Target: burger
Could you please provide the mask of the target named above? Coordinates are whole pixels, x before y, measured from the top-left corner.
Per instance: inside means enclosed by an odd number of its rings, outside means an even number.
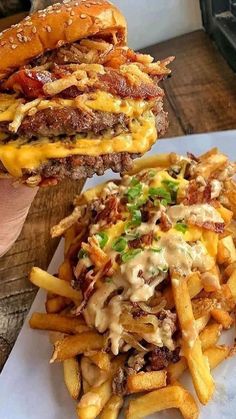
[[[100,175],[109,168],[117,172],[125,171],[131,166],[132,160],[149,150],[159,136],[164,134],[168,125],[167,114],[163,109],[164,91],[157,84],[171,72],[167,67],[174,57],[155,62],[151,56],[138,53],[127,47],[127,25],[124,17],[118,9],[106,0],[64,0],[62,4],[57,3],[35,13],[0,34],[0,175],[16,178],[30,186],[52,184],[63,178],[82,179],[96,174]]]

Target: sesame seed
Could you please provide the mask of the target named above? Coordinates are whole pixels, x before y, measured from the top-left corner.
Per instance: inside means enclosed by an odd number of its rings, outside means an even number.
[[[26,16],[24,20],[27,21],[31,19],[30,15],[29,17],[28,15],[27,18]]]
[[[27,36],[22,36],[22,42],[27,42],[28,40]]]
[[[1,41],[0,45],[2,46],[6,45],[6,41]]]
[[[17,33],[23,32],[23,28],[19,28],[18,30],[17,28]]]
[[[62,12],[59,10],[54,11],[58,14]]]
[[[32,32],[35,34],[37,31],[36,27],[35,26],[32,28]]]
[[[32,22],[31,21],[29,22],[30,21],[26,22],[25,21],[24,26],[32,26]]]
[[[66,4],[70,2],[70,0],[63,0],[63,4]]]
[[[70,18],[67,22],[67,25],[70,26],[73,22],[72,18],[71,20]]]
[[[73,11],[71,11],[70,15],[73,16],[75,15],[75,12]]]
[[[14,43],[14,38],[13,37],[9,37],[9,41],[10,43]]]
[[[57,42],[57,46],[60,47],[63,45],[64,45],[64,41],[62,40],[60,40]]]
[[[52,30],[50,26],[46,26],[46,31],[50,33]]]
[[[17,47],[17,45],[16,44],[12,44],[11,47],[12,49],[16,49]]]
[[[52,5],[48,6],[47,10],[49,11],[53,9]]]
[[[83,19],[87,18],[87,15],[86,14],[82,14],[81,13],[80,18]]]

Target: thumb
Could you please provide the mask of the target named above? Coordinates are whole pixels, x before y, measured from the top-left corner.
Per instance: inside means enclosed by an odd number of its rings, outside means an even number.
[[[8,179],[3,179],[5,180],[0,180],[0,257],[7,252],[13,244],[19,235],[21,231],[32,201],[37,193],[38,188],[31,188],[21,185],[16,188],[12,185],[12,180]]]

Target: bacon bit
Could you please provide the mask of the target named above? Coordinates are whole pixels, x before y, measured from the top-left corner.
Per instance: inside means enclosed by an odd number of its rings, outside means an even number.
[[[199,186],[196,180],[190,180],[188,188],[186,197],[184,201],[184,205],[190,205],[206,203],[210,203],[214,200],[211,199],[211,184],[208,182],[206,186],[203,191],[199,191]]]
[[[189,152],[187,152],[187,157],[192,160],[196,162],[199,162],[199,158],[197,157],[193,154]]]
[[[160,222],[160,226],[161,230],[165,232],[171,229],[172,228],[172,224],[169,218],[165,212],[163,210],[161,213]]]
[[[128,242],[129,247],[134,249],[142,247],[146,245],[146,246],[150,246],[152,244],[153,240],[153,232],[150,232],[136,239],[132,240]]]
[[[211,200],[211,184],[209,183],[208,182],[203,192],[203,202],[205,203],[209,203]]]
[[[190,224],[203,228],[207,230],[213,231],[220,234],[224,232],[225,224],[225,223],[209,221],[201,222],[193,222],[190,218],[189,222]]]
[[[102,220],[106,220],[107,224],[112,223],[110,222],[114,223],[117,219],[118,220],[122,218],[122,214],[120,213],[120,209],[121,209],[119,205],[120,204],[119,199],[115,196],[113,195],[107,199],[104,203],[105,207],[102,211],[98,213],[96,217],[95,222],[96,223]]]

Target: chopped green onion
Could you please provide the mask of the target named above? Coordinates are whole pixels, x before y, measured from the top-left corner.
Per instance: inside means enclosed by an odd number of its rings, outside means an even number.
[[[157,172],[153,170],[150,170],[148,173],[149,177],[151,178],[155,177],[155,176]]]
[[[139,184],[140,183],[138,179],[136,177],[132,177],[130,184],[130,186],[135,186]]]
[[[168,266],[163,266],[165,267],[158,267],[158,268],[161,272],[166,273],[168,270]]]
[[[132,202],[134,199],[139,197],[142,191],[142,187],[141,183],[138,183],[134,186],[129,188],[126,193],[129,202]]]
[[[179,183],[174,181],[168,180],[163,180],[162,183],[167,189],[169,191],[173,202],[176,202],[178,189],[179,189]]]
[[[165,188],[159,187],[155,188],[151,187],[150,189],[149,187],[149,195],[152,197],[156,197],[165,199],[167,203],[171,203],[171,201],[172,201],[170,192],[168,192]]]
[[[179,222],[175,224],[175,229],[178,231],[183,232],[181,233],[185,234],[186,230],[187,232],[188,226],[184,223]]]
[[[100,232],[95,235],[95,236],[97,239],[99,243],[100,248],[103,249],[107,243],[108,241],[108,235],[104,232]]]
[[[134,210],[132,213],[132,215],[131,222],[133,226],[139,226],[141,224],[142,220],[142,215],[140,210]]]
[[[132,249],[122,254],[122,262],[125,263],[126,263],[131,260],[143,250],[139,248],[137,249]]]
[[[114,241],[114,242],[112,246],[112,249],[118,252],[123,252],[125,249],[127,245],[127,241],[124,237],[120,237],[118,238]]]
[[[106,283],[112,283],[113,282],[112,278],[108,277],[106,277],[105,280]]]
[[[80,249],[80,251],[78,253],[78,259],[81,259],[87,257],[88,255],[86,251],[82,249]]]
[[[160,202],[160,204],[166,207],[167,207],[168,203],[166,199],[162,199]]]
[[[149,249],[153,252],[160,253],[162,250],[162,248],[151,248]]]

